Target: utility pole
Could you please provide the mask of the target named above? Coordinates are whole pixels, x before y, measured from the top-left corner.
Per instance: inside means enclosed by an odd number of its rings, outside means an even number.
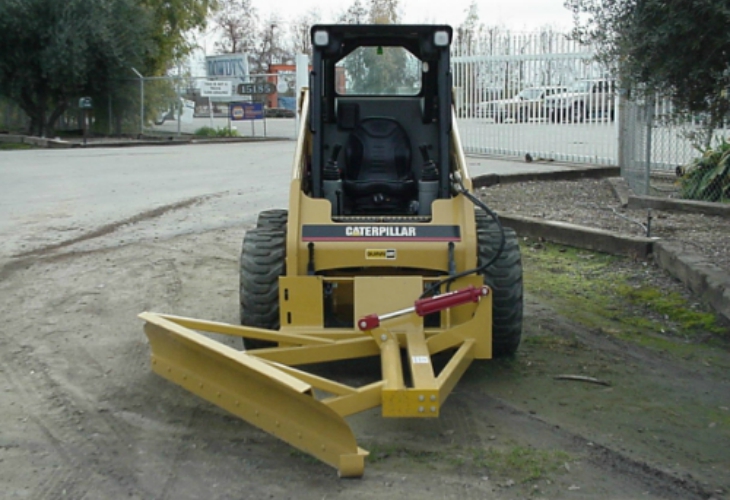
[[[271,67],[273,63],[274,39],[274,31],[277,26],[278,25],[275,23],[270,24],[269,45],[268,64],[267,73],[271,73]]]

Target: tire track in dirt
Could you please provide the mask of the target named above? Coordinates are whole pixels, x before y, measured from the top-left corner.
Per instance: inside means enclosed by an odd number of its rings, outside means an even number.
[[[227,192],[220,192],[207,195],[193,197],[174,203],[147,210],[125,219],[104,225],[94,230],[76,237],[57,243],[18,254],[12,256],[15,258],[21,258],[33,256],[39,256],[51,253],[62,248],[68,247],[78,243],[105,236],[114,232],[121,227],[127,225],[131,225],[148,220],[154,219],[173,211],[183,209],[210,199],[224,195]]]
[[[141,212],[131,217],[107,224],[74,238],[10,256],[10,260],[0,267],[0,280],[5,280],[18,271],[26,268],[44,257],[65,257],[51,255],[58,250],[70,247],[76,244],[109,235],[124,226],[131,225],[161,217],[166,214],[177,210],[181,210],[206,201],[213,198],[224,196],[227,192],[220,192],[190,198],[177,202]],[[72,256],[84,255],[95,251],[77,252]]]
[[[5,373],[15,391],[21,398],[29,416],[49,442],[63,463],[39,483],[37,491],[33,492],[33,498],[48,500],[59,498],[87,498],[101,492],[93,492],[95,479],[111,480],[114,486],[124,491],[137,491],[147,498],[153,497],[152,492],[145,492],[135,478],[134,471],[117,455],[118,443],[128,442],[130,432],[116,417],[104,418],[108,413],[101,410],[91,402],[75,397],[50,376],[48,367],[17,344],[2,352],[12,352],[12,355],[4,355],[0,358],[7,369]],[[21,376],[29,372],[36,377]],[[6,339],[8,344],[15,342]]]
[[[57,402],[59,398],[52,394],[48,395],[47,387],[40,387],[23,379],[19,374],[29,372],[27,365],[10,361],[7,356],[3,356],[3,365],[9,368],[5,373],[15,393],[20,397],[29,419],[34,423],[49,443],[61,461],[38,485],[32,495],[40,500],[49,500],[70,494],[72,498],[83,498],[90,486],[86,483],[91,477],[87,474],[80,474],[80,463],[75,459],[71,450],[67,450],[63,443],[65,439],[69,437],[69,431],[64,429],[69,425],[68,416],[52,423],[62,406],[53,404],[49,409],[49,404]],[[13,353],[17,356],[23,351],[15,349]],[[40,373],[35,369],[30,372],[34,375]]]
[[[640,485],[644,488],[660,498],[683,500],[705,500],[713,498],[713,493],[704,488],[697,480],[681,478],[653,466],[648,463],[633,459],[620,452],[605,445],[599,444],[573,432],[530,413],[517,409],[504,400],[476,391],[471,391],[466,402],[462,396],[459,404],[466,407],[474,405],[482,409],[488,408],[491,415],[513,423],[517,427],[533,427],[542,428],[542,432],[547,435],[552,435],[571,444],[573,448],[586,454],[589,463],[601,470],[610,470],[615,474]]]
[[[169,471],[164,478],[160,478],[163,486],[159,495],[159,500],[165,500],[169,498],[170,492],[174,487],[175,483],[178,479],[178,465],[182,460],[186,453],[186,449],[188,445],[188,440],[182,437],[178,442],[172,459],[170,463]],[[184,427],[189,430],[196,417],[197,407],[193,407],[190,412]]]

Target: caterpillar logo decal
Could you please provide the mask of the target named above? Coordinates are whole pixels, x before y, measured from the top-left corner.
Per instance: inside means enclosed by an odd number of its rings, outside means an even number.
[[[412,226],[347,226],[345,229],[345,235],[351,237],[416,237],[417,235],[416,227]]]
[[[396,249],[366,249],[366,259],[371,260],[396,260]]]
[[[355,225],[333,224],[331,225],[303,225],[302,230],[302,241],[441,241],[461,241],[460,226],[442,225]]]

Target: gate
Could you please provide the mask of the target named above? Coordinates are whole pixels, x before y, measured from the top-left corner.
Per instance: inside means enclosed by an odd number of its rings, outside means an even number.
[[[452,65],[458,123],[465,150],[469,153],[521,157],[529,154],[532,158],[603,165],[618,165],[617,93],[615,83],[607,68],[594,60],[594,53],[585,46],[568,39],[565,34],[549,31],[525,34],[514,34],[494,29],[477,38],[464,38],[453,45]]]

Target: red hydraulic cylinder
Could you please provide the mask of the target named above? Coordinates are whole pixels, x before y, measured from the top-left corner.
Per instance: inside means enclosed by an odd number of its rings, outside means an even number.
[[[489,293],[489,288],[485,286],[478,288],[470,285],[469,287],[456,291],[433,297],[416,300],[413,307],[408,308],[379,316],[375,314],[368,315],[358,320],[358,328],[362,331],[369,331],[379,326],[381,321],[404,315],[415,311],[419,316],[423,316],[459,305],[471,302],[477,302]]]

